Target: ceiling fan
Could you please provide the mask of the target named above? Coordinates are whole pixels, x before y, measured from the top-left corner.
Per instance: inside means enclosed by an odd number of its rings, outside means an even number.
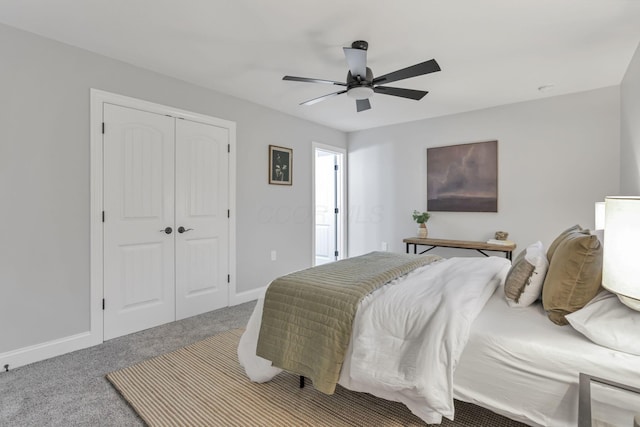
[[[284,76],[282,80],[316,83],[328,84],[346,87],[346,89],[318,97],[304,102],[299,105],[311,105],[337,95],[345,93],[356,100],[357,111],[361,112],[372,108],[369,99],[374,93],[378,93],[416,100],[422,99],[428,92],[424,91],[386,86],[382,85],[396,81],[440,71],[440,67],[434,58],[430,60],[374,78],[372,71],[366,65],[366,54],[368,47],[368,42],[359,40],[353,42],[351,48],[343,47],[349,70],[347,75],[346,82],[291,76]]]

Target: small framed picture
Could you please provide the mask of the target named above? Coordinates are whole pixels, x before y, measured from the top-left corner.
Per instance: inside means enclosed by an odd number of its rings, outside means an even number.
[[[269,145],[269,184],[282,185],[292,185],[292,149],[271,145]]]

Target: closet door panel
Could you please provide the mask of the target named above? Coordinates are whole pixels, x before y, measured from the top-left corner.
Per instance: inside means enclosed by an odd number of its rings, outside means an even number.
[[[228,305],[228,288],[227,277],[229,256],[226,249],[229,245],[228,192],[229,179],[228,174],[228,152],[229,134],[228,129],[186,120],[176,120],[176,225],[178,232],[176,236],[176,318],[180,319],[224,307]]]
[[[163,230],[174,227],[174,120],[169,117],[105,103],[103,111],[105,126],[104,141],[104,296],[105,300],[104,321],[104,336],[106,340],[175,320],[174,267],[174,233],[168,234]]]

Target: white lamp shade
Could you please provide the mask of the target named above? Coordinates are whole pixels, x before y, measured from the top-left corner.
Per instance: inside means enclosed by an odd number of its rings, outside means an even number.
[[[603,286],[608,290],[618,295],[619,299],[626,305],[640,312],[640,263],[637,258],[638,242],[640,242],[640,197],[606,197],[605,202],[605,227],[603,261]]]
[[[605,202],[596,202],[595,205],[595,230],[603,230],[605,227]]]

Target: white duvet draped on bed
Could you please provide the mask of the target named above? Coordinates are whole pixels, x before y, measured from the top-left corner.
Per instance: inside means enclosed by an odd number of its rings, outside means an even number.
[[[503,258],[490,257],[486,258],[450,258],[417,269],[405,276],[393,281],[364,298],[360,303],[354,322],[351,340],[341,373],[339,384],[351,390],[364,391],[386,399],[402,402],[415,414],[428,423],[439,423],[442,416],[453,419],[453,373],[468,338],[471,324],[507,273],[511,263]],[[282,371],[255,354],[262,313],[263,300],[259,300],[239,344],[238,353],[240,362],[252,381],[261,382],[268,381]]]

